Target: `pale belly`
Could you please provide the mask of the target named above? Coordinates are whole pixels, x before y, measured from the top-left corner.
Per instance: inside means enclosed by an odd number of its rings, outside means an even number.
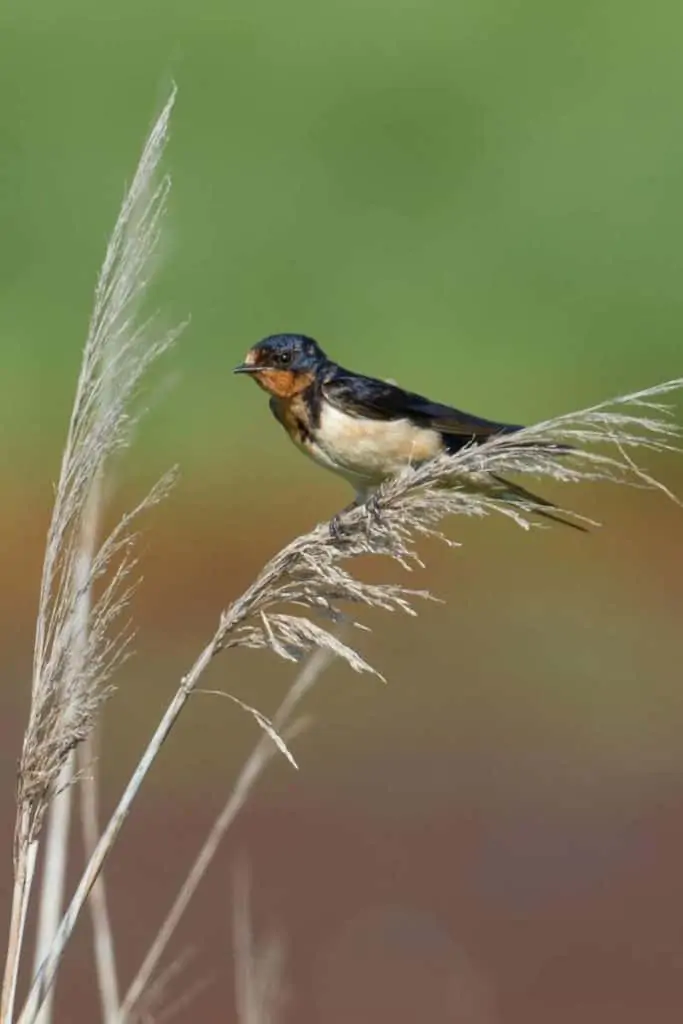
[[[437,455],[442,449],[441,437],[437,431],[417,427],[406,419],[391,421],[358,418],[350,416],[330,405],[324,405],[315,437],[300,443],[301,449],[318,463],[350,480],[355,486],[361,488],[377,484],[398,472],[407,465],[420,463]]]

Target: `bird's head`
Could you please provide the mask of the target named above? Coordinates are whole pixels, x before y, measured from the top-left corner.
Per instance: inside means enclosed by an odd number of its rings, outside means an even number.
[[[243,363],[234,368],[234,372],[251,374],[255,380],[263,389],[280,398],[288,398],[308,387],[314,379],[318,370],[326,363],[326,356],[314,340],[303,335],[293,334],[278,334],[267,337],[253,346],[248,352]]]

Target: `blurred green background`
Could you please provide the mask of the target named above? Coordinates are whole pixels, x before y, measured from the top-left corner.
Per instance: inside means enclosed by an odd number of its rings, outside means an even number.
[[[144,584],[136,605],[139,656],[123,673],[104,737],[105,803],[112,801],[175,680],[212,631],[218,614],[278,546],[349,500],[344,485],[307,464],[286,442],[257,390],[229,373],[251,343],[269,332],[289,330],[313,334],[338,361],[494,418],[528,422],[681,374],[683,187],[681,9],[674,4],[596,0],[557,4],[516,0],[313,3],[120,0],[118,4],[5,0],[0,13],[0,246],[2,616],[5,692],[0,750],[2,813],[9,833],[41,552],[97,268],[147,128],[175,79],[179,92],[167,161],[174,179],[164,267],[153,294],[168,324],[192,315],[188,330],[149,388],[150,413],[126,465],[127,481],[141,487],[169,463],[181,463],[182,484],[150,521],[143,541]],[[574,505],[606,526],[587,538],[559,530],[523,535],[509,523],[452,523],[448,533],[466,544],[456,553],[425,547],[429,569],[418,578],[447,601],[408,622],[375,617],[362,651],[390,678],[388,688],[335,668],[309,703],[317,724],[296,744],[301,773],[277,765],[260,788],[182,934],[216,975],[193,1009],[205,1020],[230,1020],[229,869],[237,848],[253,860],[259,919],[279,925],[289,941],[287,1021],[583,1022],[678,1020],[683,1001],[679,865],[683,847],[683,701],[680,676],[683,513],[660,496],[595,487],[576,490]],[[124,835],[110,871],[124,975],[130,972],[254,737],[252,724],[206,697],[189,708]],[[271,712],[293,673],[265,654],[227,655],[211,679]],[[59,990],[64,1020],[94,1019],[85,927]],[[647,463],[683,494],[681,462]]]

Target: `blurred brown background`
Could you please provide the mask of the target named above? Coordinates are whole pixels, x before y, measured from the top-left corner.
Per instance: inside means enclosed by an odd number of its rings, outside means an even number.
[[[181,461],[181,485],[145,525],[142,585],[136,601],[137,658],[124,669],[105,724],[102,767],[105,808],[111,808],[177,681],[212,633],[219,613],[278,547],[349,500],[344,486],[304,463],[271,421],[261,394],[228,372],[254,340],[274,330],[303,330],[319,338],[340,361],[492,417],[528,422],[681,374],[681,260],[680,10],[606,1],[549,6],[539,3],[318,4],[121,2],[115,7],[41,2],[29,7],[11,1],[0,15],[0,198],[1,480],[0,592],[4,691],[0,729],[0,809],[5,835],[0,907],[5,918],[9,899],[14,773],[25,715],[41,551],[98,261],[150,118],[172,76],[181,86],[168,161],[174,176],[168,259],[155,296],[170,322],[192,312],[192,324],[150,395],[151,413],[129,458],[117,508],[172,462]],[[605,524],[587,537],[557,528],[525,534],[507,522],[450,523],[459,551],[424,545],[428,569],[414,578],[446,602],[422,607],[417,620],[377,615],[358,643],[389,684],[333,666],[304,706],[314,723],[293,745],[300,772],[278,759],[265,774],[180,929],[171,954],[194,953],[167,993],[170,1003],[199,981],[207,984],[177,1020],[233,1021],[232,872],[239,857],[249,861],[258,934],[275,929],[286,940],[286,1024],[443,1024],[594,1024],[678,1021],[683,1007],[683,695],[680,672],[683,512],[662,495],[595,487],[570,494],[574,507]],[[257,734],[255,723],[226,701],[197,695],[179,722],[125,829],[107,873],[123,981],[129,979]],[[215,662],[206,686],[223,687],[272,714],[293,677],[292,667],[261,653],[229,653]],[[86,918],[59,976],[58,1020],[97,1020]],[[674,458],[647,465],[683,494],[683,464]],[[397,572],[377,562],[362,569],[379,580]]]

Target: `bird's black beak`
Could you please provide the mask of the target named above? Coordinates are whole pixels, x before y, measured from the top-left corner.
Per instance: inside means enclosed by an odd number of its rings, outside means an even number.
[[[257,372],[261,368],[253,364],[242,363],[233,368],[233,373],[253,373]]]

